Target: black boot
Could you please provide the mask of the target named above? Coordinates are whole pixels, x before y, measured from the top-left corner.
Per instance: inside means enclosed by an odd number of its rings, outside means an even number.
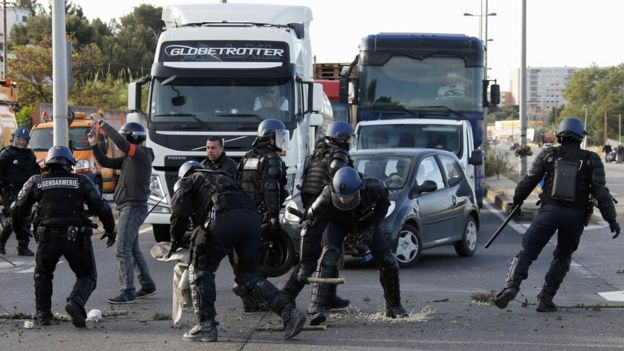
[[[333,284],[329,286],[328,296],[326,301],[325,306],[327,310],[338,309],[343,309],[349,306],[350,302],[348,299],[343,299],[337,295],[337,284]],[[337,268],[332,275],[333,278],[338,278],[339,274]]]
[[[557,308],[553,301],[554,296],[547,293],[543,290],[537,295],[538,301],[536,311],[541,312],[556,312]]]
[[[496,296],[494,299],[494,303],[498,308],[503,309],[507,307],[508,303],[514,299],[517,295],[519,291],[520,279],[518,279],[516,271],[517,271],[519,259],[517,255],[511,261],[509,270],[505,286]]]
[[[196,320],[196,325],[183,335],[183,340],[197,342],[213,342],[217,340],[218,332],[217,330],[218,322],[215,321],[216,311],[214,307],[214,303],[216,298],[216,290],[213,273],[203,270],[196,269],[195,264],[189,265],[189,280],[194,313]]]
[[[52,313],[49,311],[37,311],[34,319],[36,324],[44,326],[45,325],[50,325],[54,318]]]
[[[209,321],[200,322],[194,326],[187,332],[183,335],[182,339],[186,341],[197,342],[213,342],[217,341],[218,337],[218,331],[217,327],[219,323],[213,320],[207,320]]]
[[[27,247],[18,247],[18,255],[21,256],[33,256],[35,255],[33,251],[32,251]]]
[[[84,307],[78,304],[70,299],[67,303],[65,307],[66,312],[68,313],[71,318],[73,325],[77,328],[86,328],[86,318],[87,316]]]
[[[232,290],[236,295],[241,297],[243,308],[244,313],[250,313],[265,312],[269,311],[268,305],[260,303],[253,298],[236,283],[235,283]]]
[[[385,264],[380,267],[380,282],[384,291],[384,297],[386,302],[385,306],[386,312],[386,317],[393,318],[404,318],[409,316],[409,314],[405,308],[401,305],[400,289],[399,272],[398,262],[397,264],[395,258],[393,264],[388,256],[381,262],[386,262],[389,264]],[[385,256],[393,254],[389,251]]]

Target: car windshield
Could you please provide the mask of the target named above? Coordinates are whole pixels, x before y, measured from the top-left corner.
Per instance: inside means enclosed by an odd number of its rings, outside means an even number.
[[[410,148],[432,148],[441,149],[455,153],[460,159],[462,156],[462,127],[457,125],[406,124],[385,124],[383,125],[362,125],[358,128],[356,144],[358,149],[368,149],[391,148],[405,147]]]
[[[411,158],[396,156],[354,156],[354,167],[361,173],[365,174],[367,177],[376,178],[384,182],[387,187],[391,190],[398,190],[404,188],[409,179],[412,162]]]
[[[152,86],[150,117],[153,122],[183,122],[187,124],[197,123],[201,124],[239,122],[243,121],[256,123],[268,118],[277,118],[287,123],[294,120],[294,102],[292,81],[288,79],[214,78],[177,78],[172,79],[156,78]]]
[[[482,68],[472,67],[465,67],[464,61],[459,57],[429,57],[422,60],[401,56],[396,56],[391,58],[382,66],[363,65],[360,69],[360,98],[359,108],[381,108],[396,107],[408,110],[421,110],[429,106],[443,106],[458,111],[464,112],[469,111],[478,112],[482,111],[481,91],[482,87]]]
[[[40,128],[32,130],[29,144],[29,148],[35,151],[46,151],[53,146],[53,137],[52,128]],[[73,127],[69,129],[69,140],[72,150],[87,150],[91,148],[87,136],[90,129],[89,127]]]

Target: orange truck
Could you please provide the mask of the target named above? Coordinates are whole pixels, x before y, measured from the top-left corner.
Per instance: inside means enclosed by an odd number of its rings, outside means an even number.
[[[17,87],[15,83],[8,79],[0,81],[0,133],[1,145],[2,147],[10,145],[12,142],[12,135],[17,127],[16,117],[14,112],[17,110]]]
[[[118,175],[111,169],[101,167],[95,158],[88,140],[87,135],[91,129],[91,114],[98,113],[112,125],[118,128],[125,123],[125,112],[114,110],[100,110],[90,107],[73,107],[69,110],[76,111],[70,119],[69,132],[69,146],[76,161],[74,168],[75,172],[84,174],[91,178],[103,193],[109,193],[114,192]],[[53,145],[53,123],[51,119],[51,104],[37,104],[33,116],[37,113],[40,118],[33,118],[33,125],[29,146],[35,153],[40,164],[45,159],[48,149]],[[116,147],[110,138],[99,132],[99,145],[108,157],[120,157],[121,153]]]

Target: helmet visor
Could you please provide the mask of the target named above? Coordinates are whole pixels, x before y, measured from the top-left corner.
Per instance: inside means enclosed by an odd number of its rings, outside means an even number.
[[[353,194],[349,195],[341,195],[337,194],[332,190],[332,202],[335,207],[341,210],[351,210],[357,207],[361,201],[360,192],[359,190]]]
[[[289,130],[281,129],[277,129],[279,130],[275,130],[275,146],[279,149],[283,151],[287,151],[289,149],[289,145],[290,135]]]

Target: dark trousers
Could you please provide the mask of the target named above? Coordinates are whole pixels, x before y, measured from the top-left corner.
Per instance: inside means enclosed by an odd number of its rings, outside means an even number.
[[[56,266],[61,256],[65,258],[76,277],[76,281],[67,301],[71,300],[83,307],[96,287],[97,277],[96,267],[91,240],[89,236],[83,235],[74,242],[69,242],[63,233],[67,230],[63,228],[54,233],[48,231],[43,234],[38,244],[35,260],[36,264],[34,277],[35,287],[36,308],[37,312],[48,313],[51,309],[51,299],[53,291],[53,277]]]
[[[260,262],[260,217],[255,211],[244,209],[229,209],[218,212],[214,224],[209,231],[197,233],[205,236],[205,240],[198,239],[194,241],[199,244],[195,246],[189,273],[192,294],[194,302],[195,312],[200,322],[212,321],[216,315],[214,304],[216,299],[215,274],[222,259],[234,249],[238,257],[235,270],[235,282],[248,294],[258,302],[266,303],[273,311],[279,314],[287,303],[287,299],[272,284],[257,273],[256,269]]]
[[[10,214],[10,205],[17,199],[17,195],[20,189],[16,187],[4,187],[2,191],[3,211],[6,216],[6,219],[3,223],[2,231],[0,234],[0,245],[6,244],[13,230]],[[28,233],[30,233],[30,224],[31,226],[30,218],[26,218],[23,222],[22,230],[15,231],[19,249],[27,249],[30,239]]]
[[[552,237],[557,231],[557,242],[550,268],[546,275],[544,288],[551,296],[555,294],[569,269],[572,255],[577,250],[584,227],[585,212],[577,209],[573,209],[545,203],[539,210],[537,215],[524,235],[520,252],[516,255],[517,265],[511,276],[512,284],[519,288],[521,281],[527,278],[529,267]]]

